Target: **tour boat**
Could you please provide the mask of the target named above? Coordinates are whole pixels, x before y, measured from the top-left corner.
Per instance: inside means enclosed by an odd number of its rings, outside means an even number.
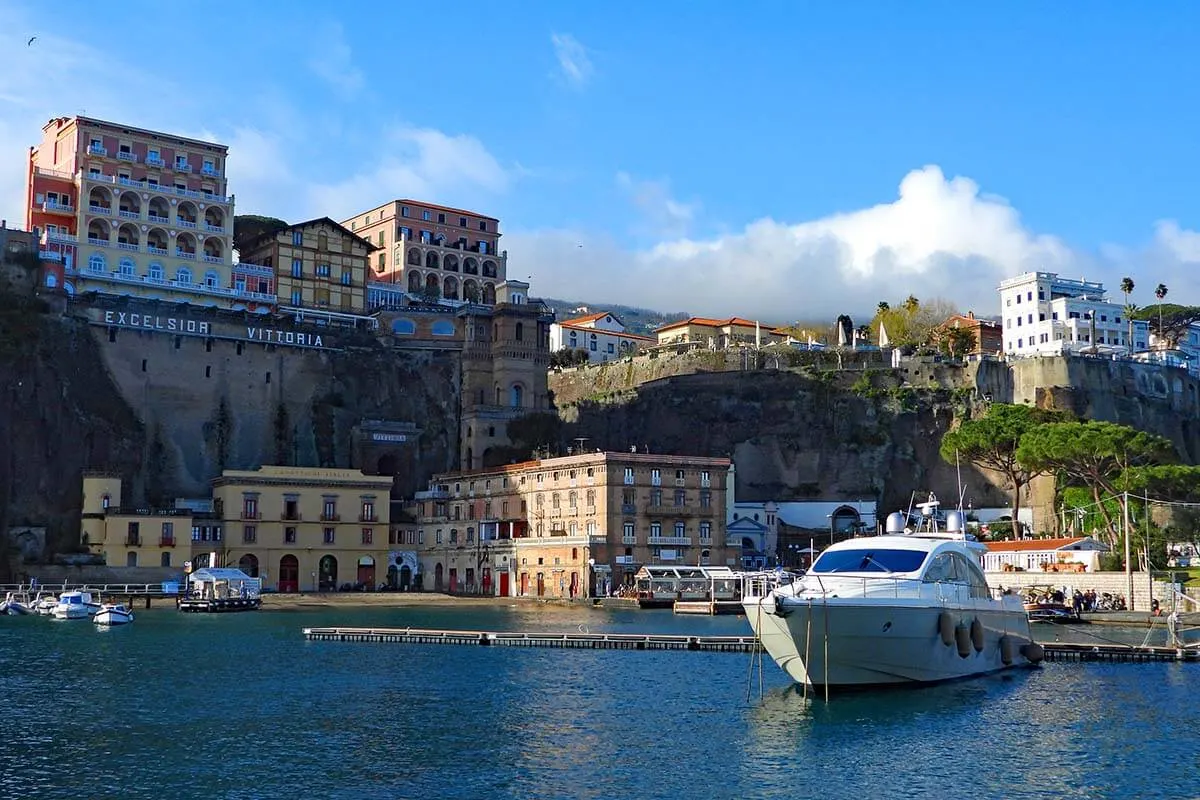
[[[56,619],[70,620],[77,619],[85,619],[96,613],[101,606],[92,600],[92,596],[89,592],[73,591],[63,592],[59,597],[57,603],[53,609],[52,616]]]
[[[919,685],[970,677],[1014,667],[1035,665],[1043,658],[1043,649],[1032,640],[1029,619],[1020,597],[1009,593],[992,596],[979,561],[986,549],[963,533],[961,513],[948,513],[944,532],[937,529],[937,499],[931,495],[929,502],[918,505],[923,523],[912,532],[906,531],[908,517],[900,511],[889,516],[885,535],[855,538],[833,544],[821,554],[802,578],[785,584],[768,573],[746,580],[743,607],[760,644],[779,666],[796,681],[816,688],[843,689],[888,685]]]
[[[104,603],[93,617],[93,621],[96,625],[107,626],[114,626],[132,623],[134,620],[134,615],[127,606],[118,604]]]

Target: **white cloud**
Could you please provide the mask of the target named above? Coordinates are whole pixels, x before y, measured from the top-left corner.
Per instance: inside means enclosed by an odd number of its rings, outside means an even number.
[[[616,185],[626,194],[640,215],[635,230],[661,237],[678,237],[688,234],[699,205],[680,202],[672,196],[668,181],[637,180],[624,171],[616,174]]]
[[[312,46],[308,65],[312,72],[327,83],[345,99],[351,99],[361,92],[365,83],[364,73],[353,64],[353,52],[345,37],[344,29],[340,23],[333,22],[318,26],[319,35]]]
[[[1195,296],[1200,286],[1183,263],[1200,260],[1200,234],[1163,222],[1151,243],[1136,252],[1091,254],[1072,249],[1056,237],[1032,233],[1022,223],[1017,211],[1001,198],[981,193],[975,182],[959,177],[947,179],[935,165],[905,175],[896,199],[860,210],[796,224],[761,218],[739,232],[705,238],[675,237],[643,250],[629,250],[608,237],[576,231],[510,231],[506,236],[511,262],[536,275],[535,291],[543,295],[596,302],[618,302],[720,316],[739,313],[781,323],[801,318],[870,313],[879,300],[897,301],[911,293],[924,298],[943,297],[980,314],[998,314],[996,287],[1001,280],[1027,270],[1059,271],[1104,280],[1114,291],[1122,275],[1133,271],[1149,287],[1169,277],[1173,294]]]
[[[594,68],[586,48],[570,34],[563,34],[553,33],[551,39],[560,70],[561,76],[569,85],[575,88],[581,88],[590,80],[594,73]]]

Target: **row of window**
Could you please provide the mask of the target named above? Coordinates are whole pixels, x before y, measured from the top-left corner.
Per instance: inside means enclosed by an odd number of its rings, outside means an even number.
[[[422,209],[420,217],[422,221],[433,222],[434,212]],[[441,211],[436,214],[438,224],[447,224],[447,215]],[[461,228],[468,228],[468,219],[464,216],[459,216],[457,225]],[[408,206],[401,206],[400,211],[401,217],[406,218],[410,218],[410,210]],[[481,219],[478,223],[478,230],[487,232],[487,221]],[[364,225],[371,225],[371,214],[365,216]],[[352,230],[356,229],[357,222],[352,220],[351,225]],[[383,218],[381,214],[380,219]]]
[[[257,526],[247,524],[243,529],[242,543],[247,544],[257,544]],[[336,528],[326,526],[323,530],[323,544],[337,544],[336,535]],[[293,527],[284,527],[283,544],[294,544],[297,540],[297,529]],[[364,545],[372,545],[374,533],[372,528],[362,528],[360,543]]]
[[[588,467],[584,469],[557,470],[550,473],[550,479],[555,482],[565,477],[570,480],[576,480],[580,477],[594,479],[596,475],[596,468]],[[709,470],[699,470],[697,473],[700,485],[706,487],[711,485],[711,474]],[[661,484],[662,470],[658,468],[650,469],[651,484]],[[631,483],[636,471],[631,467],[626,467],[624,471],[625,483]],[[677,468],[674,472],[675,481],[684,481],[687,476],[687,470]],[[539,487],[543,485],[546,478],[546,473],[537,473],[535,479]],[[488,492],[492,490],[493,479],[482,480],[484,491]],[[468,483],[468,491],[474,493],[478,488],[479,481],[473,480]],[[508,488],[509,482],[505,475],[497,479],[501,488]],[[453,487],[454,494],[460,494],[463,490],[462,482],[456,482]],[[527,476],[522,475],[519,482],[524,486]],[[443,486],[442,490],[447,491],[449,486]]]
[[[166,167],[166,163],[161,156],[161,148],[152,146],[147,148],[145,163],[150,166]],[[131,143],[118,143],[118,150],[111,155],[119,160],[136,161],[136,157],[133,151]],[[92,136],[89,142],[88,152],[93,155],[108,156],[108,149],[104,146],[102,137]],[[202,173],[217,175],[220,166],[216,157],[202,156]],[[175,151],[172,167],[190,172],[189,157],[187,153]]]
[[[95,273],[104,273],[108,270],[104,254],[97,253],[90,255],[88,263],[88,271]],[[118,263],[118,273],[124,277],[133,278],[137,276],[137,267],[132,258],[122,257]],[[165,282],[166,278],[163,265],[158,262],[150,262],[147,276],[150,281]],[[210,288],[221,288],[221,276],[216,270],[208,270],[204,275],[203,281],[200,285]],[[193,273],[188,267],[178,267],[174,279],[177,284],[188,285],[193,285]]]
[[[1124,336],[1117,334],[1111,334],[1107,337],[1099,332],[1096,339],[1097,344],[1119,345],[1123,347],[1126,343]],[[1028,338],[1027,345],[1032,346],[1039,343],[1044,344],[1050,342],[1049,334],[1041,333],[1036,341],[1032,336]],[[1078,341],[1090,344],[1090,333],[1080,333]],[[1026,346],[1026,339],[1019,337],[1016,341],[1015,350]],[[1064,338],[1062,333],[1054,333],[1053,341],[1062,341]],[[1137,341],[1134,348],[1145,348],[1145,342]],[[1014,350],[1013,344],[1010,340],[1007,350]]]
[[[243,492],[242,513],[242,519],[260,519],[260,506],[257,493],[251,492]],[[285,520],[301,520],[299,496],[285,496],[281,517]],[[376,521],[376,506],[374,498],[369,496],[361,498],[360,513],[359,521]],[[325,497],[322,503],[322,520],[339,521],[337,499],[333,497]]]
[[[293,258],[291,268],[291,277],[298,279],[304,278],[304,266],[303,259],[299,258]],[[325,278],[327,279],[331,277],[331,265],[327,263],[317,263],[314,268],[314,276],[318,278]],[[353,272],[351,268],[343,267],[340,276],[340,283],[345,286],[353,286]]]
[[[1068,318],[1073,319],[1091,319],[1089,312],[1073,312],[1068,312]],[[1099,321],[1104,323],[1108,322],[1108,317],[1106,313],[1099,315]],[[1017,327],[1021,327],[1023,323],[1023,318],[1019,316],[1015,317]],[[1006,328],[1010,329],[1013,327],[1012,323],[1014,318],[1008,318],[1006,321]],[[1024,318],[1028,324],[1033,324],[1033,315],[1029,314]],[[1058,312],[1052,312],[1051,319],[1055,321],[1059,320],[1059,316]],[[1047,321],[1045,313],[1039,313],[1039,322]],[[1117,324],[1121,323],[1121,316],[1114,316],[1113,322]]]

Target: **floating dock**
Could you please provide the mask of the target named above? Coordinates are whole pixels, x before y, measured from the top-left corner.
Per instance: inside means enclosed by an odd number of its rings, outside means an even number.
[[[675,600],[673,607],[674,614],[684,615],[728,615],[743,614],[744,610],[741,601],[709,600],[700,600],[696,601],[684,600]]]
[[[302,629],[307,641],[409,644],[422,645],[426,644],[618,650],[668,650],[747,653],[759,651],[758,643],[754,635],[734,636],[696,636],[669,634],[628,634],[580,632],[505,632],[402,628],[367,628],[324,627]],[[1084,644],[1042,643],[1046,662],[1089,662],[1134,663],[1177,661],[1200,661],[1200,653],[1193,649],[1178,649],[1170,647],[1141,647],[1112,644]]]

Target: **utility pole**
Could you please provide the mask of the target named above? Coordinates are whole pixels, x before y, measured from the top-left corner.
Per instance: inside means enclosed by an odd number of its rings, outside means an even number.
[[[1123,493],[1123,512],[1124,534],[1125,565],[1128,605],[1128,611],[1134,611],[1134,588],[1131,561],[1130,530],[1129,499],[1129,495],[1127,491]]]

